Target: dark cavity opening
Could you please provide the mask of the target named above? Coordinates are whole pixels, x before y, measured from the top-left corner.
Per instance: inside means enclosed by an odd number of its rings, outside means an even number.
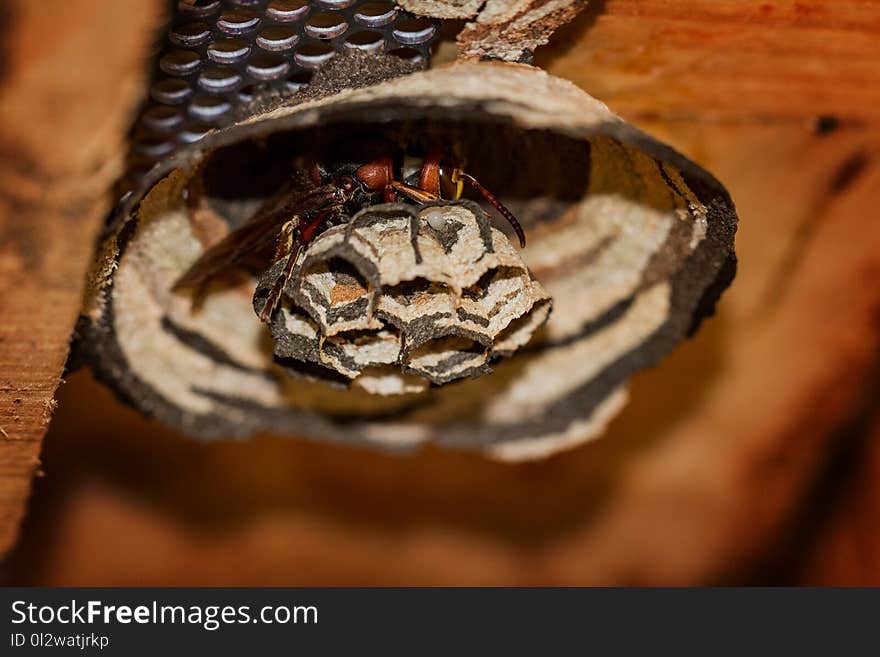
[[[589,185],[590,147],[585,141],[542,130],[526,130],[499,120],[449,121],[447,111],[436,110],[436,115],[409,120],[385,120],[389,114],[398,115],[405,111],[398,103],[388,104],[328,119],[324,125],[301,130],[294,129],[220,148],[207,157],[201,172],[206,193],[216,211],[234,226],[240,225],[255,212],[260,203],[297,174],[297,163],[304,168],[314,161],[329,170],[353,170],[356,166],[386,155],[391,155],[400,168],[405,153],[419,158],[432,149],[444,151],[447,162],[461,166],[501,199],[517,217],[527,231],[539,224],[559,218],[569,206],[583,197]],[[465,188],[465,197],[481,204],[487,211],[493,225],[512,236],[506,222],[474,189]],[[418,110],[429,115],[435,112],[429,108]],[[373,117],[380,123],[360,122]]]

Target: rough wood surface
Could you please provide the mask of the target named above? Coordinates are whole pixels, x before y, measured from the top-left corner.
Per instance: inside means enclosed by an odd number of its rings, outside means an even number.
[[[51,9],[31,0],[14,0],[3,4],[3,84],[0,93],[0,293],[3,320],[0,324],[0,556],[13,544],[26,503],[32,478],[39,465],[40,442],[55,408],[54,396],[68,350],[68,342],[81,301],[85,273],[99,225],[108,207],[107,189],[120,168],[120,146],[133,102],[141,93],[139,72],[159,3],[136,0],[79,0],[55,4]]]

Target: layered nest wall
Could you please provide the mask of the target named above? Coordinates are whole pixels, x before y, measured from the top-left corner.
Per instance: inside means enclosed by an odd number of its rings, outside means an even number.
[[[195,147],[172,157],[118,213],[90,309],[93,360],[97,372],[141,408],[200,436],[229,435],[267,429],[377,445],[409,448],[427,441],[486,450],[504,458],[532,458],[597,435],[623,403],[627,378],[638,369],[657,362],[708,313],[730,277],[735,214],[724,189],[696,165],[617,119],[601,104],[570,85],[528,67],[497,64],[461,64],[296,104],[277,106],[208,137]],[[527,230],[528,247],[519,255],[540,288],[534,300],[552,297],[553,313],[512,359],[496,360],[509,352],[457,333],[458,343],[433,343],[462,366],[453,376],[433,376],[436,356],[423,360],[391,334],[370,337],[388,346],[397,340],[400,377],[392,384],[381,375],[345,391],[333,384],[348,383],[392,358],[387,352],[352,368],[351,353],[359,337],[331,356],[333,340],[315,357],[316,343],[295,353],[290,338],[297,308],[305,310],[302,289],[290,289],[285,314],[267,332],[250,307],[259,274],[216,286],[196,314],[188,297],[171,292],[174,281],[212,242],[244,222],[289,177],[298,157],[366,161],[392,144],[420,151],[439,144],[455,152],[471,173],[501,197]],[[438,232],[414,205],[400,205],[398,219],[417,217],[425,235]],[[468,212],[478,224],[483,213],[466,203],[441,207],[446,214]],[[485,208],[499,237],[508,228],[492,209]],[[357,282],[359,286],[381,290],[383,280]],[[475,373],[484,377],[447,383]],[[453,337],[454,330],[425,340]],[[372,394],[394,388],[395,396]]]

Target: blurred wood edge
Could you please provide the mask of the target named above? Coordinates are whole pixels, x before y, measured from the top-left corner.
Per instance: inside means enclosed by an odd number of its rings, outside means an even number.
[[[864,417],[862,431],[851,435],[842,445],[813,497],[812,510],[815,517],[804,525],[809,534],[804,542],[807,549],[794,554],[798,557],[786,566],[792,581],[811,586],[880,586],[880,411]],[[875,394],[880,392],[879,385],[873,389]],[[796,533],[791,542],[799,542]]]
[[[122,146],[133,109],[141,99],[148,52],[164,5],[163,0],[68,0],[49,4],[32,0],[9,0],[0,4],[2,61],[0,99],[0,297],[3,311],[0,326],[0,557],[13,546],[25,510],[33,476],[38,473],[41,442],[55,406],[54,395],[60,381],[96,235],[112,201],[108,190],[122,167]]]

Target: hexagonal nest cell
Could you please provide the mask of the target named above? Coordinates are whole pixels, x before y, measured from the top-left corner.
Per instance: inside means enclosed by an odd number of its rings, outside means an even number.
[[[332,228],[320,235],[308,249],[300,252],[294,275],[286,287],[284,305],[271,323],[275,358],[291,374],[326,382],[352,384],[374,394],[406,394],[491,372],[490,365],[525,345],[550,316],[550,296],[532,276],[514,247],[500,231],[491,227],[483,210],[473,203],[449,204],[441,203],[417,209],[401,204],[375,205],[357,214],[348,225]],[[271,288],[288,261],[284,257],[261,280],[255,295],[255,310],[260,313]]]
[[[136,179],[157,162],[182,147],[200,140],[213,129],[226,126],[247,113],[249,105],[266,97],[283,98],[295,94],[311,81],[316,70],[338,55],[353,52],[390,55],[411,64],[413,70],[426,67],[440,30],[439,22],[410,14],[390,0],[184,0],[176,4],[171,23],[163,34],[148,102],[134,128],[130,158],[130,179]]]

